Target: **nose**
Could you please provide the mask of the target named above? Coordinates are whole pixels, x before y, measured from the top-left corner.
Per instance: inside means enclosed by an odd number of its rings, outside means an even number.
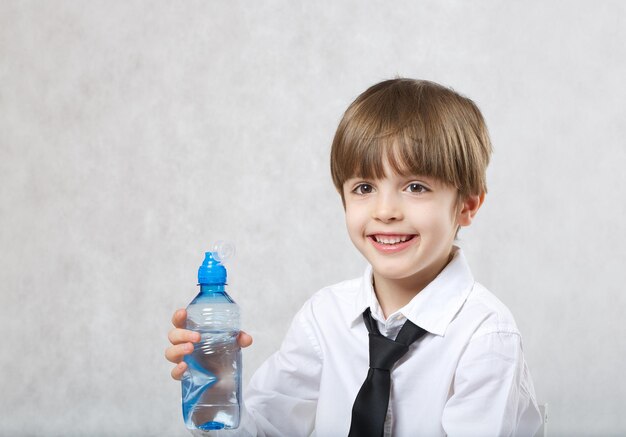
[[[374,205],[372,213],[373,218],[384,223],[387,223],[404,219],[403,218],[401,199],[394,193],[380,193]]]

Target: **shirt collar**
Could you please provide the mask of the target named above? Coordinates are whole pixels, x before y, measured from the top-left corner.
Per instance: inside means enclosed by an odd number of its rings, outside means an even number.
[[[407,304],[399,310],[400,313],[417,325],[433,334],[443,336],[449,324],[465,302],[474,284],[474,279],[468,264],[460,248],[453,246],[453,258],[434,280],[430,283]],[[369,306],[373,311],[379,307],[372,283],[372,268],[369,264],[365,271],[352,309],[347,316],[347,322],[351,327],[361,319],[363,311]]]

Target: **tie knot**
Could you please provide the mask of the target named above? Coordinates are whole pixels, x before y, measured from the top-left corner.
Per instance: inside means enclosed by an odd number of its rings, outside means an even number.
[[[390,371],[391,369],[398,360],[408,352],[408,345],[400,343],[375,333],[369,333],[369,354],[370,360],[369,367],[373,369],[387,370]]]

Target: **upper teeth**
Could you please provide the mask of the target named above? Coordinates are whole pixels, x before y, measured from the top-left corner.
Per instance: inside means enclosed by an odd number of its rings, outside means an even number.
[[[409,236],[393,236],[395,237],[387,236],[382,236],[376,235],[374,236],[375,240],[379,243],[386,244],[395,244],[409,240]]]

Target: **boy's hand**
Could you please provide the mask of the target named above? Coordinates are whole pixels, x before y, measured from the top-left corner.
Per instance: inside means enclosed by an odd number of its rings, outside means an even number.
[[[196,332],[184,329],[186,322],[187,314],[185,309],[179,309],[173,314],[172,321],[174,328],[168,333],[168,338],[172,345],[165,350],[165,356],[167,360],[178,365],[171,371],[172,378],[176,380],[180,380],[188,365],[183,360],[184,356],[193,352],[194,348],[193,343],[200,342],[200,334]],[[243,348],[250,346],[253,341],[252,337],[241,330],[237,339],[239,346]]]

